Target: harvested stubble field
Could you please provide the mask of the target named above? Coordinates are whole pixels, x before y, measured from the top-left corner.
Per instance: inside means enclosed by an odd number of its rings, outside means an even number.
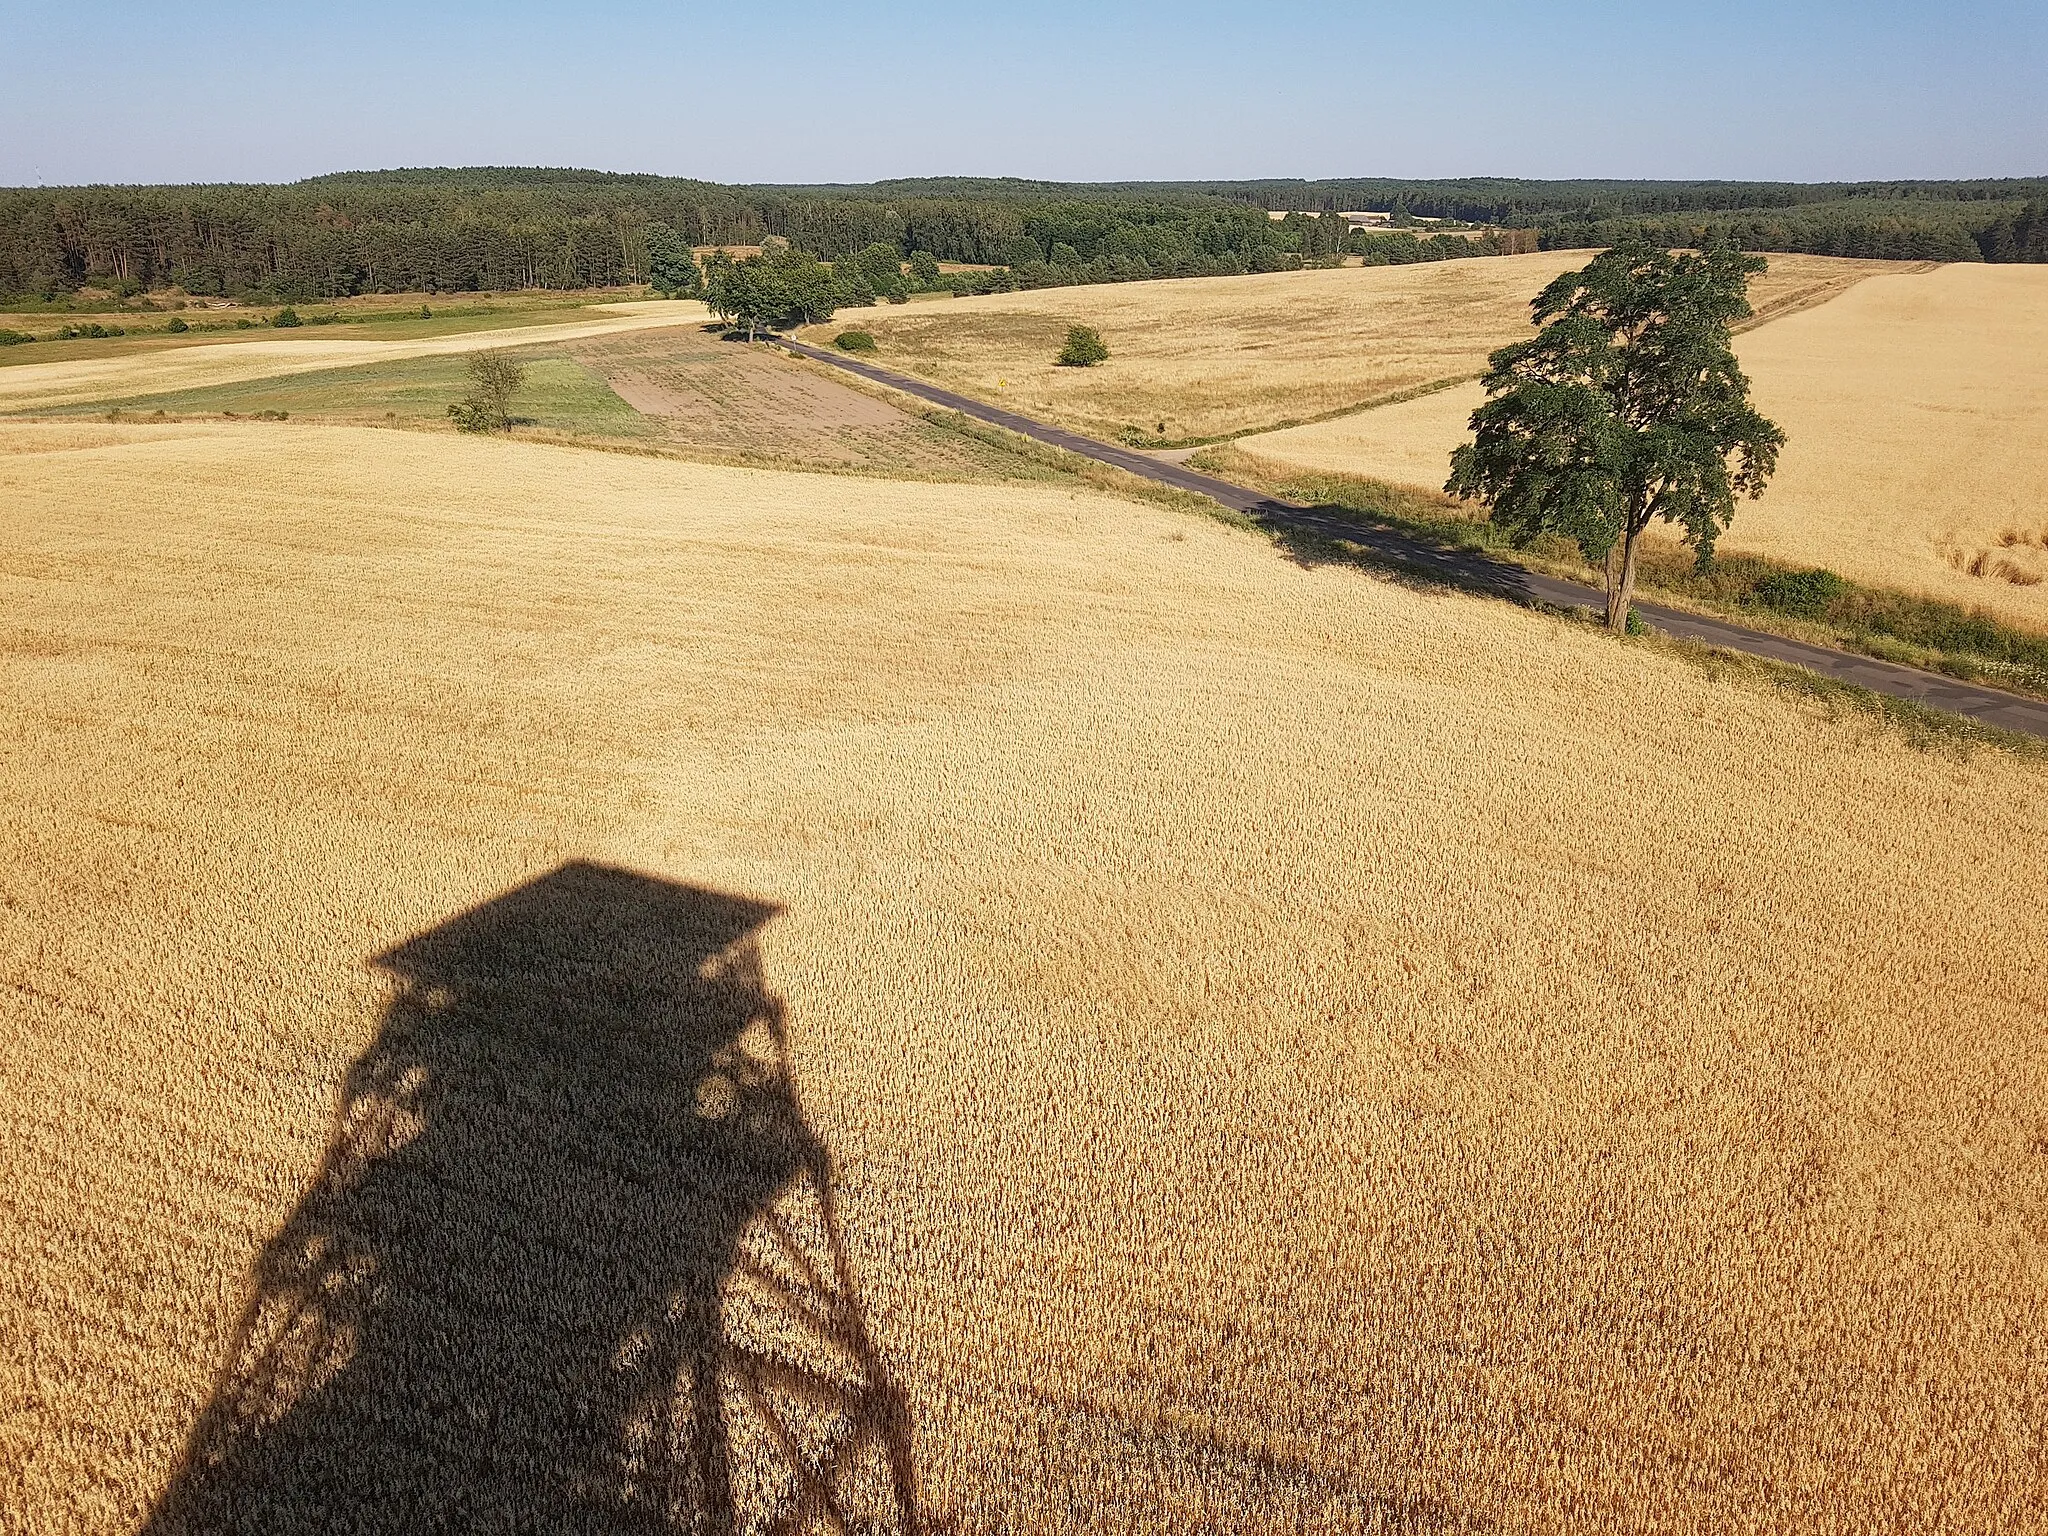
[[[1761,502],[1742,504],[1722,547],[1832,569],[1855,580],[1958,602],[2033,628],[2048,628],[2048,268],[1955,265],[1922,274],[1882,276],[1856,285],[1824,304],[1763,325],[1736,339],[1758,405],[1790,435],[1778,474]],[[1474,384],[1336,420],[1241,440],[1240,448],[1289,467],[1352,474],[1437,490],[1483,391]]]
[[[534,324],[506,324],[504,315],[487,315],[420,324],[435,333],[390,339],[362,339],[320,328],[261,332],[262,339],[165,339],[167,345],[125,348],[102,356],[67,352],[54,360],[0,367],[0,413],[18,414],[95,402],[116,402],[298,373],[466,353],[483,349],[549,345],[625,331],[706,323],[708,312],[696,301],[625,301],[589,307],[574,318]]]
[[[910,1489],[933,1531],[2020,1531],[2047,1527],[2048,974],[2033,913],[2048,832],[2039,768],[1994,752],[1956,758],[1573,624],[1308,562],[1213,522],[1070,489],[911,485],[711,467],[498,441],[330,427],[0,425],[0,801],[12,852],[0,879],[0,1528],[22,1532],[582,1528],[825,1528],[820,1456],[857,1516],[889,1529]]]
[[[1000,441],[994,442],[934,423],[905,409],[902,395],[854,385],[843,375],[796,360],[776,347],[730,342],[703,328],[693,327],[593,340],[572,346],[572,356],[598,376],[668,442],[761,462],[882,472],[910,477],[989,478],[1044,478],[1054,473]]]
[[[1488,353],[1526,328],[1528,299],[1556,274],[1584,264],[1590,253],[1545,253],[1418,265],[1062,288],[957,300],[941,305],[849,310],[805,336],[820,345],[848,326],[873,332],[883,364],[1099,437],[1186,443],[1311,420],[1483,370]],[[1813,302],[1891,264],[1816,257],[1773,258],[1773,274],[1757,285],[1757,303],[1785,311]],[[1053,364],[1069,324],[1099,328],[1112,353],[1110,363],[1092,368],[1062,368]]]

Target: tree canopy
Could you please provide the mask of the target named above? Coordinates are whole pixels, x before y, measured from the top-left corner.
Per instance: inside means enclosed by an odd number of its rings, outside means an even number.
[[[1446,491],[1487,503],[1493,519],[1520,540],[1551,532],[1574,539],[1587,557],[1607,562],[1607,624],[1618,631],[1627,627],[1639,539],[1654,519],[1676,523],[1703,563],[1733,516],[1737,496],[1758,497],[1775,468],[1785,435],[1754,408],[1730,343],[1730,324],[1749,316],[1747,280],[1766,267],[1764,259],[1719,246],[1701,253],[1671,252],[1630,240],[1551,282],[1531,304],[1538,335],[1494,352],[1484,382],[1489,398],[1470,418],[1475,440],[1455,451]]]
[[[736,259],[722,249],[710,253],[704,268],[705,303],[726,324],[746,330],[751,342],[759,331],[796,323],[817,323],[830,318],[847,296],[832,269],[809,254],[785,245],[770,245],[758,254]]]
[[[1068,328],[1063,346],[1056,360],[1059,366],[1080,367],[1093,366],[1108,359],[1110,352],[1096,329],[1076,323]]]
[[[833,263],[833,271],[851,300],[857,303],[870,303],[878,299],[901,303],[908,297],[909,284],[904,274],[902,252],[893,244],[875,242],[851,256]]]
[[[1748,249],[1944,260],[2048,260],[2048,180],[1834,184],[1354,180],[1077,184],[951,178],[826,187],[734,187],[671,177],[503,167],[346,173],[286,185],[116,186],[0,189],[0,297],[51,299],[88,285],[128,294],[167,287],[285,302],[365,293],[598,287],[651,282],[664,228],[688,246],[757,245],[776,237],[831,262],[887,245],[901,258],[925,252],[935,269],[916,273],[920,287],[941,287],[936,262],[1002,266],[1005,274],[950,273],[943,287],[1026,287],[1279,270],[1360,250],[1329,212],[1376,210],[1410,222],[1432,218],[1499,226],[1501,240],[1420,242],[1441,256],[1608,245],[1635,232],[1658,244],[1695,247],[1721,240]],[[1403,259],[1408,248],[1373,246],[1367,258]]]
[[[650,285],[658,292],[673,298],[694,298],[702,295],[703,281],[690,243],[668,224],[656,222],[646,226],[645,238]]]

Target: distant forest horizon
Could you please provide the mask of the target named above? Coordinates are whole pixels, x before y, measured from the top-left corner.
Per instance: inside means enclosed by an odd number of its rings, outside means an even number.
[[[83,287],[310,300],[379,292],[605,288],[646,282],[648,231],[667,228],[695,246],[756,244],[775,236],[828,261],[891,245],[902,255],[1004,268],[1023,286],[1278,270],[1363,252],[1372,260],[1440,259],[1469,252],[1415,234],[1333,246],[1314,218],[1273,220],[1268,213],[1381,212],[1398,228],[1427,220],[1519,233],[1515,238],[1470,242],[1469,253],[1603,247],[1633,233],[1670,246],[1726,242],[1754,251],[1938,261],[2048,261],[2048,177],[1840,182],[1340,178],[1066,183],[1008,178],[926,177],[853,184],[729,185],[665,176],[550,168],[478,167],[339,172],[287,183],[0,188],[0,298],[54,301]]]

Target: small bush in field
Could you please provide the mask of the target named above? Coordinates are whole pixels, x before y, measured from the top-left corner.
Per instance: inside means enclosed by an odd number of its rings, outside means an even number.
[[[524,382],[524,367],[502,352],[487,351],[473,354],[467,363],[472,384],[464,399],[448,407],[448,413],[459,430],[467,432],[507,431],[511,428],[510,401]]]
[[[1078,367],[1092,366],[1108,359],[1109,351],[1098,332],[1093,328],[1082,324],[1069,327],[1064,345],[1057,359],[1058,365]]]

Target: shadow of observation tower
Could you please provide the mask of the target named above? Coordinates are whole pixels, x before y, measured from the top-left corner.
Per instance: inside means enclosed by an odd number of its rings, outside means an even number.
[[[594,864],[573,863],[464,913],[377,958],[396,985],[375,1041],[348,1071],[325,1160],[298,1207],[260,1257],[228,1359],[146,1532],[690,1531],[915,1530],[909,1425],[869,1336],[835,1217],[830,1156],[805,1122],[786,1058],[783,1009],[764,984],[755,936],[775,907]]]

